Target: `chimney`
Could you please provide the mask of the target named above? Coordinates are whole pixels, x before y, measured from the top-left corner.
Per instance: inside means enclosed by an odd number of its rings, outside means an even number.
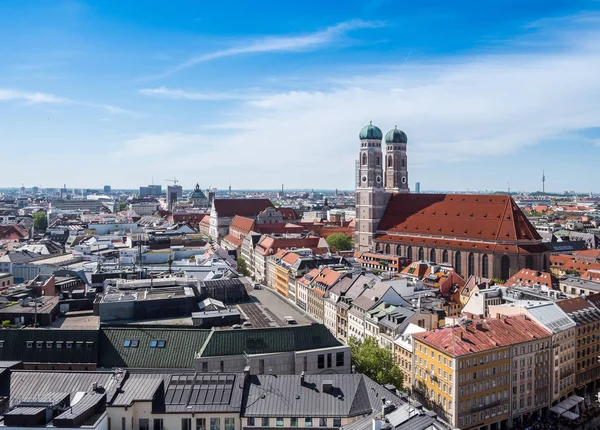
[[[482,331],[483,329],[483,324],[481,322],[477,322],[475,326],[476,330]]]
[[[463,340],[464,339],[464,335],[463,331],[459,329],[459,336],[460,340]]]
[[[245,380],[249,378],[250,374],[250,366],[248,365],[249,366],[245,366],[243,371]]]
[[[384,421],[385,423],[386,407],[386,398],[384,397],[381,398],[382,404],[381,417],[382,425]]]
[[[331,380],[323,380],[322,383],[322,391],[325,393],[331,394],[333,391],[333,381]]]
[[[305,373],[306,372],[302,371],[300,377],[300,381],[301,385],[304,385],[305,381]]]

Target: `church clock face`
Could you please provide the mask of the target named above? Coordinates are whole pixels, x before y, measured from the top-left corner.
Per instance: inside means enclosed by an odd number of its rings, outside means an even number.
[[[404,176],[402,176],[401,180],[402,184],[406,184],[407,182],[407,178]]]

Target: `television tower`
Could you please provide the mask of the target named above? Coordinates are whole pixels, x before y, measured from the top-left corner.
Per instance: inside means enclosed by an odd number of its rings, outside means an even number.
[[[545,176],[545,172],[543,169],[542,182],[542,191],[544,195],[545,193],[545,180],[546,180]]]

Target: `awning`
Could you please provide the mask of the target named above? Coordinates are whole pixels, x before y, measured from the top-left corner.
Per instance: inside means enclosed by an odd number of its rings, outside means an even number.
[[[575,413],[568,411],[563,414],[562,413],[562,417],[564,417],[568,419],[574,421],[572,420],[577,420],[579,417],[579,415]]]
[[[560,404],[550,408],[550,411],[558,415],[560,415],[564,414],[567,410],[567,409],[560,407]]]

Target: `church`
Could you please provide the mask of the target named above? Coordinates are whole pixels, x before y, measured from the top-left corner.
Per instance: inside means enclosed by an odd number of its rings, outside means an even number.
[[[548,271],[550,254],[541,237],[520,209],[509,195],[455,194],[411,194],[408,185],[407,148],[407,135],[396,127],[385,135],[385,153],[382,152],[383,132],[371,123],[363,128],[359,133],[360,147],[356,193],[356,219],[355,242],[358,251],[378,252],[405,257],[413,261],[426,260],[433,262],[451,264],[458,274],[466,278],[472,275],[487,278],[507,279],[523,268]]]

